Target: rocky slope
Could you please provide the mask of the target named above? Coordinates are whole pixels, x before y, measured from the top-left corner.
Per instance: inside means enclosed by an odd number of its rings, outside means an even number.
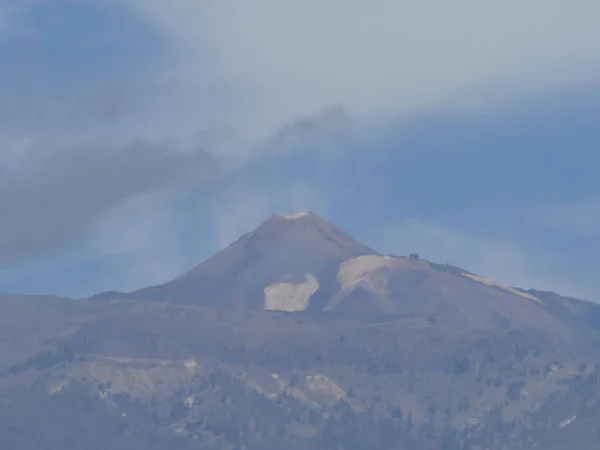
[[[144,288],[129,294],[101,293],[96,299],[126,298],[144,301],[155,301],[227,309],[237,309],[324,312],[335,313],[439,315],[457,327],[467,330],[506,330],[512,327],[529,327],[552,332],[556,337],[577,344],[581,333],[596,337],[596,329],[585,324],[585,302],[573,302],[560,296],[526,291],[507,286],[456,267],[436,264],[416,257],[398,257],[382,255],[357,241],[312,211],[288,215],[278,214],[222,251],[178,278],[163,285]]]
[[[341,263],[354,257],[378,253],[349,236],[314,213],[298,213],[290,215],[279,214],[272,217],[255,230],[243,236],[227,248],[180,277],[164,285],[142,289],[130,294],[129,298],[191,304],[223,308],[275,309],[292,311],[301,310],[321,310],[327,299],[337,291],[336,273]]]
[[[380,255],[314,214],[276,215],[220,253],[170,283],[126,294],[106,293],[89,300],[72,300],[49,297],[0,296],[0,448],[15,450],[62,449],[184,450],[201,449],[329,449],[506,450],[560,449],[591,450],[600,446],[597,424],[600,419],[600,305],[541,291],[526,291],[506,286],[462,269],[418,259]]]

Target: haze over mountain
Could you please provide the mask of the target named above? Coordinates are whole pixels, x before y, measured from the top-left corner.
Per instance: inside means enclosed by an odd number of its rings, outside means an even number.
[[[328,298],[337,291],[336,278],[340,263],[359,256],[378,254],[373,250],[358,242],[311,211],[293,214],[278,214],[270,218],[255,230],[243,236],[227,248],[180,277],[164,285],[139,290],[131,294],[131,298],[194,304],[204,306],[229,307],[244,307],[257,309],[322,310]]]
[[[401,254],[410,246],[437,262],[449,262],[515,285],[537,285],[583,298],[595,299],[598,245],[598,209],[597,152],[593,149],[600,136],[594,121],[600,101],[593,47],[597,41],[593,0],[576,0],[567,7],[525,8],[517,1],[497,7],[496,15],[465,2],[450,9],[441,0],[437,9],[369,2],[342,9],[350,16],[341,18],[338,7],[324,8],[315,1],[294,4],[292,15],[276,1],[253,8],[238,0],[226,6],[191,2],[176,8],[164,1],[92,2],[21,1],[0,10],[0,52],[3,56],[2,105],[0,200],[0,281],[2,290],[83,297],[112,287],[124,291],[169,279],[274,210],[319,209],[374,247]],[[428,15],[434,10],[445,10],[455,20],[438,22],[432,35],[396,24],[433,24]],[[305,30],[313,28],[317,21],[320,32],[307,37]],[[482,54],[479,42],[498,50]],[[244,18],[247,33],[240,33],[238,19]],[[358,204],[366,213],[351,214]],[[212,24],[206,30],[196,20]]]
[[[600,305],[541,291],[527,291],[507,286],[459,268],[423,260],[416,255],[405,257],[383,255],[364,245],[313,212],[276,215],[211,258],[168,283],[127,293],[107,292],[86,300],[0,295],[0,445],[10,450],[37,450],[46,448],[147,450],[182,449],[388,449],[449,450],[478,449],[503,450],[564,449],[593,450],[600,444],[596,426],[600,416]]]
[[[362,244],[314,212],[300,212],[291,214],[276,214],[217,254],[175,279],[162,285],[144,288],[125,294],[113,292],[99,294],[95,299],[125,298],[143,301],[155,301],[215,308],[239,310],[243,309],[374,314],[438,315],[462,330],[505,330],[516,326],[545,330],[570,341],[576,341],[580,333],[590,333],[573,315],[571,303],[557,295],[541,295],[504,285],[456,267],[429,262],[414,255],[403,257],[383,255]]]
[[[600,305],[578,299],[600,300],[600,176],[600,33],[598,0],[477,2],[470,0],[411,2],[384,0],[210,0],[0,0],[0,291],[63,296],[0,294],[0,450],[597,450],[600,446]],[[320,211],[274,215],[273,211]]]

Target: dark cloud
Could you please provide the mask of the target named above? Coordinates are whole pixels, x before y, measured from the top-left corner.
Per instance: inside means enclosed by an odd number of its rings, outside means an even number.
[[[82,149],[66,151],[50,151],[15,174],[0,180],[0,266],[6,266],[66,244],[84,236],[90,225],[98,216],[109,211],[123,200],[133,196],[170,187],[177,187],[202,180],[215,173],[215,161],[205,150],[183,152],[174,150],[174,142],[151,143],[139,140],[119,149]]]

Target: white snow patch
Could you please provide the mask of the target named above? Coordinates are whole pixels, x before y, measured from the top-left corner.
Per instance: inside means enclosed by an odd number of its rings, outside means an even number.
[[[471,274],[462,272],[462,276],[463,276],[477,282],[490,286],[496,287],[509,292],[515,295],[534,301],[534,302],[544,304],[542,300],[535,296],[526,292],[521,291],[512,287],[490,280],[486,278]]]
[[[311,215],[311,212],[307,211],[302,211],[304,212],[300,212],[289,214],[278,214],[277,216],[284,219],[289,220],[293,220],[302,218],[307,217]]]
[[[310,299],[319,288],[319,284],[316,278],[308,272],[305,276],[305,283],[295,283],[285,282],[272,284],[264,289],[265,301],[264,309],[268,310],[273,310],[293,312],[296,311],[303,311],[307,309],[310,303]]]

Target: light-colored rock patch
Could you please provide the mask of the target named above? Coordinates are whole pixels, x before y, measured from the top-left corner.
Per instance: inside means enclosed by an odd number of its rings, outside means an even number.
[[[338,274],[338,279],[341,289],[349,289],[364,279],[366,275],[369,275],[378,270],[392,265],[394,258],[388,256],[366,255],[348,260],[341,265]]]
[[[177,360],[169,361],[150,359],[115,358],[93,355],[86,361],[71,367],[72,378],[78,380],[84,378],[91,380],[97,385],[102,384],[106,386],[97,394],[102,398],[126,393],[133,398],[148,398],[159,392],[175,392],[182,386],[190,383],[193,378],[201,373],[201,367],[197,360]],[[60,381],[63,385],[69,381],[67,377]]]
[[[486,285],[495,287],[499,288],[526,299],[531,300],[537,303],[544,304],[542,300],[537,297],[533,295],[505,285],[476,275],[465,273],[463,271],[462,276],[463,276],[472,280]]]
[[[280,389],[284,394],[293,398],[303,403],[318,406],[309,400],[304,392],[298,388],[287,385],[280,385]]]
[[[193,395],[188,397],[187,397],[184,403],[190,410],[192,408],[194,404],[196,399],[195,395]]]
[[[324,311],[334,311],[344,299],[346,293],[359,286],[361,286],[377,294],[383,299],[387,299],[388,289],[388,277],[386,273],[380,270],[385,268],[392,267],[398,264],[398,259],[390,256],[366,255],[351,259],[343,263],[340,267],[337,277],[340,287],[340,291],[328,301],[324,308]]]
[[[309,390],[320,395],[323,395],[332,397],[339,401],[347,399],[347,395],[345,391],[341,388],[334,382],[324,375],[318,374],[320,375],[314,375],[306,376],[306,385]]]
[[[60,380],[52,386],[49,389],[49,393],[50,395],[54,395],[59,393],[69,384],[70,380],[66,379],[67,380]]]
[[[196,373],[199,366],[196,360],[192,359],[188,360],[185,360],[184,363],[185,368],[189,371],[193,373]]]
[[[577,416],[573,416],[565,420],[559,424],[559,428],[563,429],[564,428],[565,428],[571,424],[576,420]]]
[[[308,272],[305,276],[305,282],[301,283],[295,283],[285,282],[272,284],[264,289],[265,301],[264,309],[268,310],[273,310],[293,312],[296,311],[303,311],[307,309],[310,303],[310,298],[318,291],[319,284],[316,278]]]

